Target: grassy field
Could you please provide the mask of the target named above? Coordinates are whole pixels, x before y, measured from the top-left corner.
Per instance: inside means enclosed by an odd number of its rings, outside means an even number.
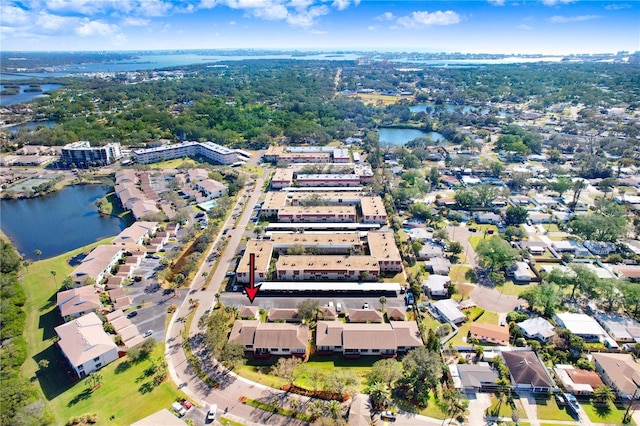
[[[23,285],[26,296],[26,303],[24,309],[27,314],[24,333],[27,343],[28,358],[22,368],[23,377],[31,378],[37,370],[37,361],[44,358],[53,348],[53,339],[56,335],[54,328],[62,323],[62,319],[56,309],[56,294],[64,278],[72,272],[75,267],[68,264],[68,260],[82,253],[88,253],[91,249],[100,244],[109,244],[113,238],[108,238],[65,254],[55,257],[35,262],[28,266],[23,281]],[[55,277],[51,272],[55,270]]]
[[[393,399],[393,403],[402,410],[442,420],[446,418],[446,412],[442,411],[435,398],[434,393],[430,391],[428,404],[426,408],[420,409],[412,405],[405,400],[396,398]]]
[[[155,163],[153,165],[153,169],[160,169],[160,170],[176,168],[180,166],[196,167],[198,164],[196,161],[190,158],[176,158],[178,159],[169,160],[161,162]]]
[[[555,398],[541,398],[536,400],[537,418],[539,419],[557,421],[575,421],[575,418],[568,412],[566,407],[559,407],[556,402]]]
[[[352,96],[362,100],[366,104],[376,104],[381,103],[385,105],[393,104],[397,102],[401,99],[410,99],[413,97],[401,96],[390,95],[374,94],[359,94]]]
[[[496,285],[496,289],[500,291],[502,294],[509,295],[519,295],[525,291],[537,285],[537,284],[533,283],[529,284],[516,284],[511,280],[507,280],[504,284],[500,285]]]
[[[473,235],[469,237],[469,242],[472,248],[475,250],[480,242],[481,241],[485,238],[484,237],[483,235]]]
[[[222,425],[229,426],[244,426],[243,424],[229,419],[225,417],[220,417],[220,419],[219,420]]]
[[[170,408],[171,403],[177,399],[185,396],[169,378],[158,387],[149,386],[151,379],[145,375],[145,371],[155,358],[163,358],[164,344],[158,344],[150,357],[135,364],[128,363],[126,358],[122,358],[100,370],[103,377],[102,384],[99,388],[91,391],[84,380],[77,382],[50,402],[50,406],[56,414],[58,424],[63,424],[72,416],[96,413],[99,419],[97,425],[130,424],[163,408]],[[116,416],[111,420],[111,416]]]
[[[519,418],[526,418],[526,414],[519,400],[514,400],[514,405],[513,407],[506,402],[502,402],[494,396],[491,397],[492,402],[490,407],[486,411],[487,416],[496,417],[506,417],[511,418],[514,412],[516,412]]]
[[[466,276],[467,272],[471,270],[471,266],[461,265],[452,265],[451,269],[449,273],[449,276],[452,282],[467,282],[469,281]]]
[[[608,407],[595,406],[590,403],[582,403],[581,405],[584,410],[591,421],[595,423],[618,424],[618,425],[622,424],[623,417],[626,409],[620,409],[610,403]],[[635,425],[635,422],[631,421],[630,425]]]

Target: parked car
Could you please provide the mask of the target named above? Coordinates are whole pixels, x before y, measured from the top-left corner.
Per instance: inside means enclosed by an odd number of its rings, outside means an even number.
[[[406,304],[409,305],[413,305],[415,302],[413,294],[411,292],[407,292],[405,298]]]
[[[340,302],[339,302],[337,303],[336,304],[336,312],[338,313],[342,312],[342,306]]]
[[[381,412],[380,417],[381,415],[381,419],[390,422],[394,422],[396,421],[396,417],[394,413],[388,410]]]
[[[149,337],[153,334],[153,330],[147,330],[147,331],[143,333],[143,338],[145,338]]]
[[[193,406],[192,405],[188,400],[184,399],[183,399],[179,401],[182,406],[188,410],[189,409]]]
[[[467,229],[471,232],[477,232],[477,228],[473,227],[471,227]]]
[[[207,413],[207,419],[208,421],[212,421],[216,418],[215,417],[217,410],[217,406],[216,404],[212,404]]]
[[[174,411],[181,417],[182,417],[187,413],[187,409],[180,404],[180,403],[176,401],[177,402],[173,402],[171,406]]]
[[[369,305],[368,302],[365,302],[362,307],[362,309],[369,309]]]
[[[127,314],[127,318],[132,318],[136,316],[137,316],[138,312],[136,311],[132,311]]]

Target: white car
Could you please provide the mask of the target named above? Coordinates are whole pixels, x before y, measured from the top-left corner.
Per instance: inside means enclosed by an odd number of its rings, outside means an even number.
[[[153,334],[153,330],[147,330],[147,331],[143,333],[143,338],[145,338],[149,337]]]
[[[208,421],[212,421],[216,418],[215,417],[217,410],[217,406],[216,404],[212,404],[207,413],[207,419]]]
[[[175,412],[181,417],[182,417],[187,413],[187,409],[180,404],[178,401],[172,403],[172,407]]]

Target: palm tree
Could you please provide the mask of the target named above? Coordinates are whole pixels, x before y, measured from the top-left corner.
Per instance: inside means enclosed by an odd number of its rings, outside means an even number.
[[[375,409],[385,408],[388,406],[391,399],[391,391],[387,384],[382,382],[376,382],[369,386],[366,392],[368,393],[371,401],[371,406]]]
[[[387,300],[385,296],[381,296],[379,299],[379,304],[380,302],[382,308],[383,310],[385,305],[387,302]]]
[[[50,273],[53,277],[54,281],[54,283],[56,286],[57,288],[57,281],[56,279],[57,271],[53,270],[51,270]]]
[[[594,401],[601,404],[605,405],[614,400],[615,396],[611,388],[605,385],[602,385],[595,388],[593,394]]]
[[[330,418],[334,420],[336,420],[342,416],[342,407],[341,403],[335,400],[330,400],[326,405],[326,411]]]
[[[39,261],[40,259],[40,257],[42,253],[41,250],[37,249],[36,250],[35,248],[34,253],[37,257]]]

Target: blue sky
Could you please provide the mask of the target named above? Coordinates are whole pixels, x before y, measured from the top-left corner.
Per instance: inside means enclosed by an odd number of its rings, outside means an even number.
[[[468,0],[464,1],[384,0],[173,0],[0,0],[0,44],[3,50],[101,50],[216,49],[253,48],[313,50],[324,49],[485,53],[532,53],[547,54],[596,53],[640,50],[640,2],[636,0],[605,1],[583,0]]]

